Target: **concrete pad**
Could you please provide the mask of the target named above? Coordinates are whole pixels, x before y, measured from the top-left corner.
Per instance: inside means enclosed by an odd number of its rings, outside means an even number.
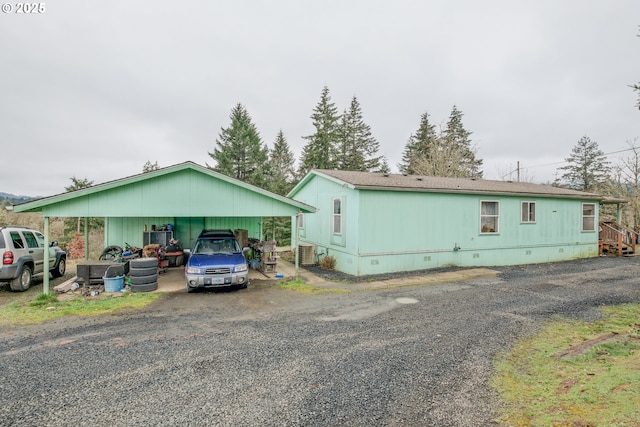
[[[472,278],[499,275],[498,271],[485,268],[475,268],[455,271],[426,274],[366,282],[349,283],[339,282],[330,282],[300,267],[297,276],[304,282],[311,285],[324,288],[337,288],[358,290],[369,289],[378,289],[405,286],[423,285],[433,283],[463,280]],[[267,273],[252,269],[249,272],[249,286],[264,283],[276,283],[281,280],[295,278],[295,264],[279,259],[275,272]],[[185,287],[184,266],[167,268],[166,273],[158,274],[158,288],[156,292],[186,292]],[[275,276],[282,274],[282,278]]]

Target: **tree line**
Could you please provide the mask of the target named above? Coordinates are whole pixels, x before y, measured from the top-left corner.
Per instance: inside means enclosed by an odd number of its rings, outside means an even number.
[[[380,144],[363,118],[363,112],[357,96],[353,96],[349,105],[341,113],[331,98],[329,88],[324,86],[319,101],[310,115],[315,133],[302,137],[306,142],[297,163],[282,129],[276,135],[273,148],[269,149],[263,141],[246,107],[239,103],[231,110],[229,126],[221,128],[213,151],[207,152],[214,162],[207,167],[224,174],[283,195],[288,193],[298,181],[313,169],[328,169],[388,173],[391,169],[385,156],[380,153]],[[465,129],[462,121],[463,113],[454,105],[447,123],[438,130],[430,121],[429,113],[422,114],[417,131],[409,137],[404,149],[402,160],[398,167],[402,173],[413,174],[481,178],[482,174],[482,160],[476,158],[476,151],[470,138],[472,132]]]

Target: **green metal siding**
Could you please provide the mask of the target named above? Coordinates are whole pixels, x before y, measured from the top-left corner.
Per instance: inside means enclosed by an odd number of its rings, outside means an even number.
[[[497,195],[479,195],[400,191],[358,190],[315,175],[297,191],[295,198],[318,208],[317,214],[305,216],[305,227],[301,235],[301,243],[317,243],[319,252],[327,253],[337,258],[337,269],[353,275],[362,275],[426,269],[447,266],[497,266],[558,261],[598,255],[598,231],[582,232],[582,203],[595,201],[557,198],[538,198]],[[336,245],[331,237],[331,201],[333,197],[344,197],[346,245]],[[480,232],[480,203],[484,201],[499,201],[499,233],[484,234]],[[521,223],[521,201],[536,202],[536,223]]]
[[[164,224],[172,224],[174,228],[174,238],[178,239],[184,248],[191,248],[203,228],[215,228],[244,229],[248,230],[248,236],[258,238],[260,231],[260,224],[261,218],[256,217],[212,218],[195,217],[190,218],[180,217],[176,218],[162,217],[127,218],[112,217],[107,219],[107,223],[105,227],[105,244],[123,246],[125,242],[135,246],[142,247],[144,226],[150,231],[154,223],[158,228]]]
[[[295,208],[271,197],[189,169],[149,179],[66,200],[43,207],[42,211],[44,216],[133,217],[171,216],[175,217],[212,216],[223,217],[254,216],[257,211],[266,216],[290,216]]]

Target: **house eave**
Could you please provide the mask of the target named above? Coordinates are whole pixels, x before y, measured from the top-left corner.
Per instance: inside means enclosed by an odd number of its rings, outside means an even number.
[[[601,201],[605,199],[603,196],[587,193],[579,194],[556,194],[537,192],[519,192],[497,191],[480,190],[462,189],[458,190],[446,188],[419,188],[374,186],[356,185],[352,188],[359,190],[364,190],[404,192],[451,194],[466,194],[470,195],[505,196],[521,197],[554,198],[568,199],[591,200]]]

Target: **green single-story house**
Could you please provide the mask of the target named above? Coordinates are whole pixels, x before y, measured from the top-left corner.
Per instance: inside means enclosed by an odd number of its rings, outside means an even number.
[[[14,206],[14,212],[41,212],[45,221],[45,243],[49,244],[49,217],[101,217],[105,219],[104,238],[105,246],[128,244],[141,247],[155,241],[144,241],[164,236],[159,228],[171,228],[172,238],[177,238],[185,248],[190,248],[203,228],[228,228],[234,230],[247,230],[248,237],[260,239],[262,235],[262,218],[267,217],[296,217],[299,212],[314,213],[316,208],[232,178],[191,162],[185,162],[179,164],[65,193],[39,199]],[[155,227],[159,235],[152,234]]]
[[[336,260],[336,269],[355,276],[427,269],[448,266],[495,266],[550,262],[599,256],[599,205],[605,198],[595,194],[544,185],[517,182],[328,170],[313,170],[287,195],[300,202],[317,207],[318,212],[312,215],[304,214],[299,218],[295,234],[302,249],[313,248],[317,258],[331,254]]]

